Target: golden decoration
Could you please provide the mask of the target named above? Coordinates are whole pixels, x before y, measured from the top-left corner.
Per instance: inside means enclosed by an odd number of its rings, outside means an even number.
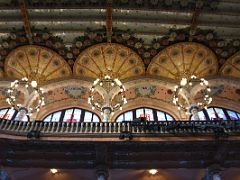
[[[214,53],[208,48],[203,45],[197,43],[191,42],[182,42],[170,46],[161,51],[154,57],[149,65],[147,70],[147,74],[157,76],[178,80],[184,77],[191,77],[192,74],[198,77],[204,77],[217,74],[218,69],[218,64],[217,59]]]
[[[17,48],[10,52],[6,59],[4,66],[5,70],[7,76],[12,77],[19,79],[26,77],[30,80],[34,80],[40,83],[53,79],[61,78],[69,76],[72,74],[71,69],[67,62],[59,55],[55,52],[47,48],[39,46],[33,45],[22,46]]]
[[[144,64],[141,58],[134,51],[129,48],[119,44],[111,43],[101,43],[88,48],[81,53],[78,57],[74,65],[73,70],[74,75],[88,77],[96,79],[97,78],[104,77],[105,75],[109,75],[114,78],[124,79],[145,74]]]
[[[220,74],[224,76],[228,76],[238,78],[240,78],[240,51],[236,53],[228,59],[227,60],[223,65],[220,70]]]

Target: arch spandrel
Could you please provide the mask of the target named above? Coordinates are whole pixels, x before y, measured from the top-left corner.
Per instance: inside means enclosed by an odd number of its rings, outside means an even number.
[[[98,44],[94,46],[90,47],[82,52],[77,59],[74,65],[73,70],[74,75],[93,78],[97,78],[107,74],[115,76],[120,79],[124,79],[145,74],[144,65],[142,60],[134,51],[129,48],[119,44],[111,43],[101,43],[103,44]]]
[[[66,77],[70,76],[72,73],[70,66],[67,63],[62,57],[53,51],[47,48],[39,46],[31,45],[25,45],[27,46],[22,46],[17,48],[10,52],[6,59],[4,67],[6,75],[9,77],[15,78],[19,79],[23,77],[28,77],[29,79],[33,79],[42,82],[54,79]]]
[[[198,43],[188,42],[182,42],[170,46],[161,51],[154,57],[149,65],[147,70],[147,74],[171,79],[175,79],[177,80],[183,77],[187,77],[192,75],[196,75],[198,77],[203,77],[215,75],[218,71],[218,64],[217,59],[214,53],[210,49],[203,45]]]

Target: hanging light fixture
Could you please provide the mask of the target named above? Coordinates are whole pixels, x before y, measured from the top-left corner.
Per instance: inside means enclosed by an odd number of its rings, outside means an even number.
[[[119,79],[115,78],[116,79],[111,78],[109,75],[105,75],[103,78],[99,79],[99,78],[94,81],[92,86],[90,89],[90,94],[88,99],[88,103],[91,105],[93,110],[97,110],[101,112],[101,113],[104,117],[104,120],[107,121],[110,119],[110,115],[114,113],[114,112],[118,110],[122,110],[122,106],[127,103],[127,101],[125,95],[125,88]],[[97,102],[96,99],[96,92],[103,95],[102,96],[103,102]],[[113,100],[116,94],[120,97],[120,99],[116,104]],[[100,88],[104,92],[100,93],[98,92]],[[113,95],[112,90],[115,90]]]
[[[10,105],[15,109],[20,112],[22,112],[22,116],[28,115],[31,116],[33,112],[38,112],[43,105],[45,105],[45,103],[43,93],[44,93],[43,88],[38,88],[38,85],[36,81],[29,81],[28,78],[25,77],[20,80],[16,80],[12,82],[11,83],[10,87],[7,91],[7,95],[6,102]],[[28,107],[27,102],[28,104],[29,99],[25,99],[23,104],[21,104],[17,103],[17,94],[21,93],[20,92],[20,88],[24,88],[28,91],[29,95],[33,93],[37,95],[38,96],[38,100],[35,106],[33,107]],[[30,97],[31,96],[27,97],[30,98]]]
[[[156,175],[154,174],[158,173],[158,170],[156,169],[151,169],[147,171],[152,175]]]
[[[185,111],[186,114],[190,114],[189,113],[193,115],[195,120],[200,120],[198,114],[199,111],[204,108],[208,108],[207,107],[212,101],[211,93],[211,89],[209,86],[209,85],[208,81],[203,78],[200,78],[200,79],[193,75],[192,75],[190,79],[184,78],[181,79],[180,84],[180,85],[175,86],[174,91],[173,103],[178,107],[178,110],[182,110]],[[196,100],[193,100],[193,98],[190,93],[193,87],[194,86],[199,84],[202,87],[200,92],[202,93],[202,101],[196,102]],[[185,104],[181,102],[181,98],[184,98],[184,96],[186,101],[187,99],[187,105],[185,102]]]

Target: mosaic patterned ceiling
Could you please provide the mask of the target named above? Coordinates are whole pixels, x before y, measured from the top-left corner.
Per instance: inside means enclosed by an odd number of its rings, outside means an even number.
[[[228,76],[238,78],[240,78],[240,52],[239,52],[235,54],[228,59],[221,68],[220,70],[220,74],[224,76]]]
[[[159,54],[154,57],[149,65],[147,70],[147,74],[157,76],[173,79],[181,79],[181,77],[188,77],[192,75],[196,75],[198,77],[204,77],[214,75],[218,72],[218,64],[217,59],[214,53],[208,48],[200,44],[191,42],[186,42],[182,43],[178,43],[170,46],[159,52]]]
[[[73,69],[73,75],[88,77],[93,78],[97,78],[107,74],[117,77],[120,79],[124,79],[145,74],[144,64],[140,57],[131,49],[121,45],[112,43],[113,44],[102,43],[91,47],[85,50],[80,54],[75,63]]]
[[[27,77],[30,79],[34,79],[40,82],[58,78],[66,77],[72,74],[71,68],[70,67],[62,57],[53,51],[47,48],[39,46],[31,45],[27,45],[25,46],[21,46],[10,52],[6,59],[4,66],[4,69],[7,76],[10,77],[18,78]]]

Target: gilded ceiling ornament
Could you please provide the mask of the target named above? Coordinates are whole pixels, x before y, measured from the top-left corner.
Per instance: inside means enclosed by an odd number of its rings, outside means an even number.
[[[6,58],[4,66],[5,71],[7,76],[12,77],[19,79],[26,77],[30,80],[33,80],[40,84],[46,81],[59,78],[66,77],[70,76],[72,74],[71,69],[67,62],[63,58],[53,51],[47,48],[39,46],[31,45],[23,46],[17,48],[11,52],[9,54]]]
[[[143,75],[145,72],[144,68],[144,64],[141,58],[132,50],[126,47],[119,44],[111,43],[102,43],[88,48],[81,53],[74,64],[73,71],[74,74],[92,78],[103,78],[106,74],[111,76],[115,78],[124,79],[138,75]]]
[[[214,53],[207,47],[197,43],[189,42],[182,42],[170,46],[164,49],[157,54],[152,60],[147,69],[147,74],[156,76],[156,75],[164,78],[168,78],[172,79],[179,80],[184,77],[188,78],[189,77],[194,74],[199,77],[211,76],[217,73],[218,69],[218,64],[217,59]]]

